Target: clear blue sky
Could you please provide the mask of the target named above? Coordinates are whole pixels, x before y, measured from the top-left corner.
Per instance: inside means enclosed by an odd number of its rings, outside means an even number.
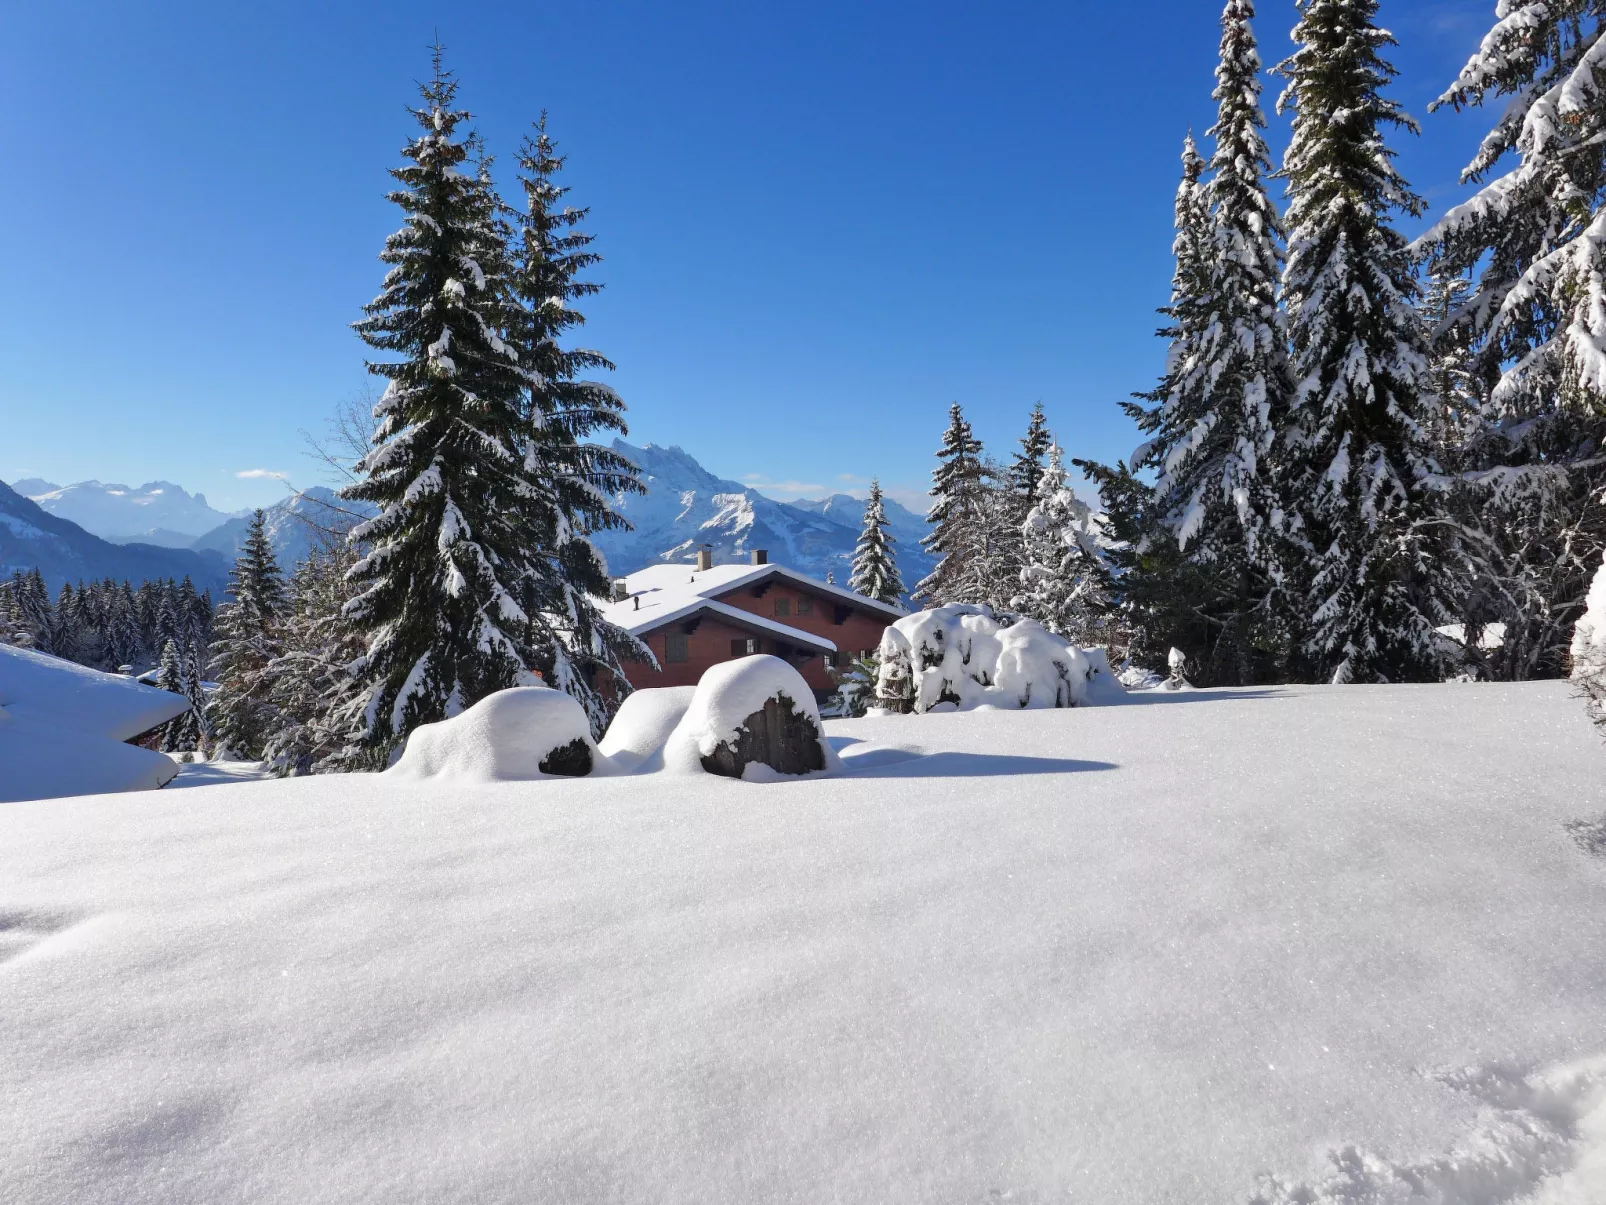
[[[0,478],[173,480],[228,509],[272,500],[283,486],[242,472],[287,472],[299,486],[319,479],[299,437],[365,385],[364,350],[348,326],[380,286],[379,248],[400,219],[384,197],[436,30],[503,171],[525,126],[545,107],[568,163],[573,202],[590,206],[607,290],[589,306],[586,342],[615,359],[636,442],[678,443],[721,475],[752,480],[782,497],[856,488],[873,473],[905,495],[923,489],[949,401],[963,402],[989,446],[1012,446],[1038,398],[1071,454],[1114,459],[1137,442],[1116,402],[1153,382],[1163,351],[1152,333],[1168,288],[1171,203],[1183,133],[1210,125],[1219,2],[1155,0],[1143,4],[834,0],[806,4],[697,2],[197,4],[62,0],[11,8],[0,58],[13,97],[0,141],[8,172],[0,203],[5,248],[0,307]],[[1383,0],[1383,19],[1400,38],[1398,95],[1424,123],[1424,137],[1398,139],[1404,171],[1439,210],[1462,194],[1456,178],[1487,122],[1424,112],[1488,28],[1494,0]],[[1259,31],[1268,64],[1287,52],[1292,0],[1262,0]]]

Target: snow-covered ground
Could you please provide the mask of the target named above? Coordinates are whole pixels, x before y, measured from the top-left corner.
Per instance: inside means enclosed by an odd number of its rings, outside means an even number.
[[[922,1202],[1598,1204],[1606,1199],[1606,867],[1564,825],[1606,813],[1606,750],[1567,683],[1519,686],[1355,687],[1143,695],[1137,706],[875,718],[826,725],[853,773],[770,785],[675,775],[468,785],[365,776],[278,781],[0,806],[0,1199],[11,1205],[65,1202]]]

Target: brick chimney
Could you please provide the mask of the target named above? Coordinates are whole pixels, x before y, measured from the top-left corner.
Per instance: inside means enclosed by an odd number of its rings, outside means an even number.
[[[751,553],[751,561],[752,565],[757,566],[767,565],[769,562],[767,549],[754,549]]]
[[[713,551],[711,545],[704,545],[699,550],[697,556],[697,571],[701,572],[710,570],[713,566]]]

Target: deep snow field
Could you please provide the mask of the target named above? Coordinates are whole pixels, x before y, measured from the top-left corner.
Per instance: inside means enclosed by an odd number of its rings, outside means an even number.
[[[1123,707],[891,717],[827,725],[855,772],[774,785],[675,775],[450,787],[371,776],[256,782],[0,806],[0,1202],[35,1203],[584,1202],[1295,1202],[1594,1205],[1606,1202],[1606,858],[1589,856],[1563,825],[1606,813],[1606,748],[1567,683],[1516,686],[1356,687],[1144,695]]]

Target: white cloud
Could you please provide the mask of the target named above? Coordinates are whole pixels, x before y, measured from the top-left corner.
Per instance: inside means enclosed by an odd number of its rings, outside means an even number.
[[[770,497],[785,501],[827,494],[831,492],[825,485],[794,480],[778,481],[770,480],[762,474],[746,474],[742,478],[743,483]]]
[[[268,479],[285,480],[289,474],[283,472],[257,468],[239,471],[234,474],[237,479]]]

